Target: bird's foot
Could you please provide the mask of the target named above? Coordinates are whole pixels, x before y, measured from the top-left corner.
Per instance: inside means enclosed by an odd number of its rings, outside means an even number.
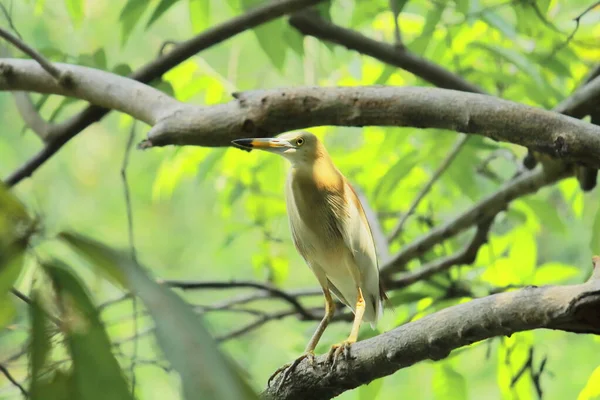
[[[268,381],[267,386],[270,387],[272,382],[276,376],[283,372],[283,375],[280,379],[278,384],[277,391],[281,388],[283,384],[300,363],[303,359],[308,359],[309,366],[314,367],[315,361],[315,355],[313,351],[308,351],[303,354],[291,363],[286,364],[279,368],[269,377]]]
[[[336,344],[332,346],[328,353],[327,359],[327,363],[331,364],[331,370],[333,370],[338,360],[342,355],[345,359],[349,359],[350,349],[351,345],[356,341],[348,340],[343,341],[343,342]]]

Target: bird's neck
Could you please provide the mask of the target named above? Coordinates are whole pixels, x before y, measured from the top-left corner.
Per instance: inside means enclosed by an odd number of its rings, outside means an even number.
[[[292,164],[291,174],[295,180],[303,186],[312,186],[319,192],[343,192],[343,177],[327,154],[325,152],[324,156],[317,157],[311,162]]]

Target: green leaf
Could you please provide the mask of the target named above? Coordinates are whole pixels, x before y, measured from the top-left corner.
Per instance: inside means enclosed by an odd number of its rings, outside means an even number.
[[[418,54],[424,54],[432,40],[433,34],[442,16],[448,2],[444,3],[435,3],[432,10],[429,11],[426,16],[426,20],[422,31],[418,38],[411,42],[408,46],[411,50]]]
[[[103,48],[99,48],[93,55],[94,61],[94,65],[96,68],[106,70],[107,68],[107,58],[105,50]]]
[[[133,70],[132,69],[128,64],[120,63],[122,64],[117,64],[114,68],[113,66],[112,72],[121,76],[127,76],[131,74]]]
[[[581,273],[580,269],[571,265],[554,262],[550,262],[542,265],[536,269],[534,279],[532,283],[535,285],[543,285],[561,283],[578,275]]]
[[[398,293],[395,293],[389,298],[389,302],[394,306],[406,305],[423,299],[431,296],[426,293],[414,292],[402,291]]]
[[[3,295],[5,296],[0,297],[0,330],[6,326],[14,320],[17,315],[15,304],[14,296],[7,294]]]
[[[377,399],[377,396],[381,390],[384,381],[382,377],[381,379],[377,379],[367,384],[360,386],[358,390],[359,400],[373,400]]]
[[[588,380],[585,386],[579,394],[577,400],[600,400],[600,366],[593,371]]]
[[[374,190],[374,198],[380,201],[389,195],[396,187],[409,173],[417,164],[421,158],[421,156],[417,151],[413,150],[407,154],[402,156],[384,175],[377,184]]]
[[[281,71],[285,61],[286,53],[285,40],[272,40],[275,38],[280,38],[285,37],[285,29],[288,28],[287,24],[281,19],[277,19],[267,23],[256,27],[252,30],[256,37],[260,46],[276,68]],[[241,0],[242,9],[246,11],[254,8],[257,6],[262,4],[262,0]]]
[[[146,30],[147,29],[157,20],[171,7],[179,0],[161,0],[160,2],[155,9],[150,18],[146,26]],[[206,3],[209,3],[209,0],[205,0]]]
[[[121,23],[121,45],[123,46],[127,41],[129,36],[141,17],[141,16],[149,6],[152,2],[145,0],[128,0],[128,1],[122,10],[119,19]]]
[[[283,38],[287,45],[297,54],[301,57],[305,56],[304,55],[304,37],[296,30],[292,28],[288,25],[285,25],[283,29]]]
[[[127,400],[133,399],[121,369],[112,352],[110,340],[100,320],[98,312],[82,284],[64,263],[55,259],[41,265],[52,279],[61,307],[63,324],[62,330],[66,337],[66,343],[73,362],[73,389],[76,394],[74,398],[85,400],[98,400],[102,399]]]
[[[438,363],[436,366],[432,381],[433,392],[435,399],[444,400],[448,399],[457,400],[467,400],[467,388],[465,378],[451,367],[448,363]]]
[[[167,80],[160,79],[160,80],[151,82],[151,86],[174,98],[175,92],[173,87],[170,82],[166,81]]]
[[[31,324],[31,339],[29,351],[30,353],[30,373],[31,379],[30,394],[32,399],[42,399],[46,394],[44,390],[44,380],[42,380],[42,375],[51,347],[51,339],[48,328],[48,319],[46,314],[40,303],[38,293],[34,292],[31,298],[32,302],[29,308],[29,312]]]
[[[203,399],[257,399],[256,395],[242,376],[241,372],[233,362],[221,354],[217,344],[210,335],[193,309],[172,291],[149,278],[144,271],[128,257],[97,242],[79,235],[70,233],[64,233],[60,235],[77,251],[91,262],[103,268],[111,264],[126,277],[127,286],[141,298],[155,323],[157,340],[166,357],[174,368],[181,376],[185,398],[189,400],[197,399],[199,393],[203,393]]]
[[[497,29],[501,32],[508,38],[512,40],[516,39],[517,35],[516,31],[513,25],[505,20],[502,16],[494,12],[489,11],[481,14],[481,19],[491,26]]]
[[[199,32],[209,27],[210,21],[210,0],[188,0],[189,8],[189,12],[190,18],[194,32]]]
[[[56,400],[69,400],[73,398],[73,376],[72,372],[68,372],[58,369],[52,372],[51,377],[41,380],[36,384],[38,385],[35,394],[32,392],[30,396],[31,400],[45,400],[49,399]],[[37,395],[41,392],[43,395],[39,396]]]
[[[594,255],[600,255],[600,206],[597,211],[593,222],[591,235],[590,248]]]
[[[64,232],[58,235],[58,237],[87,258],[92,265],[96,266],[99,270],[113,282],[125,288],[129,288],[125,273],[119,265],[120,259],[113,257],[108,257],[105,250],[92,240],[81,236]]]
[[[538,199],[538,198],[527,197],[521,200],[530,207],[534,214],[538,217],[539,221],[543,227],[548,228],[553,232],[562,234],[566,232],[566,226],[560,217],[555,207],[552,206],[550,202]]]
[[[84,14],[84,0],[65,0],[65,4],[70,17],[76,27],[78,27],[83,20]]]

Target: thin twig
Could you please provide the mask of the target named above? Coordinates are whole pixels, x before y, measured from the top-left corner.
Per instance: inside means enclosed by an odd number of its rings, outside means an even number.
[[[397,289],[404,288],[448,269],[455,265],[470,264],[475,261],[478,251],[487,241],[488,234],[492,226],[495,215],[492,216],[478,224],[476,232],[468,244],[460,251],[450,256],[432,261],[415,271],[403,275],[398,278],[386,283],[386,288],[393,289]]]
[[[0,364],[0,370],[11,383],[18,388],[23,395],[24,397],[28,398],[29,396],[28,392],[27,392],[21,384],[11,375],[9,371],[4,365]]]
[[[42,68],[58,81],[61,82],[62,72],[58,69],[48,60],[41,54],[34,49],[28,45],[22,40],[8,31],[0,27],[0,36],[32,58],[39,63]]]
[[[391,242],[398,237],[398,235],[402,232],[404,225],[412,213],[416,210],[422,199],[426,196],[433,186],[433,185],[448,168],[464,146],[468,141],[470,137],[469,135],[462,135],[455,143],[452,149],[434,173],[430,179],[413,201],[408,210],[402,217],[396,226],[392,230],[387,240]]]
[[[128,235],[131,259],[137,264],[137,255],[134,238],[134,230],[132,209],[130,191],[127,176],[127,170],[131,152],[135,136],[136,121],[133,121],[127,143],[121,169],[121,174],[123,185],[124,195],[126,206]],[[137,357],[138,357],[139,342],[136,338],[133,342],[133,346],[131,359],[130,372],[132,378],[131,387],[132,397],[135,397],[136,381],[136,375],[135,370]],[[138,309],[137,298],[134,294],[132,298],[133,318],[133,331],[134,337],[137,337],[138,329]]]
[[[183,290],[206,289],[223,289],[246,288],[257,288],[268,292],[275,296],[286,300],[302,318],[308,319],[312,319],[313,317],[300,303],[297,299],[284,291],[263,283],[248,281],[213,282],[201,281],[176,280],[160,280],[159,283],[162,283],[172,288],[178,288]]]

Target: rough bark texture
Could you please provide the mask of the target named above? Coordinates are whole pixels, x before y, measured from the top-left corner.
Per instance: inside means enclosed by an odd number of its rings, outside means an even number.
[[[264,399],[329,399],[349,390],[424,360],[439,360],[448,356],[452,350],[492,337],[507,335],[522,331],[536,329],[550,329],[581,333],[600,334],[600,272],[597,264],[594,275],[584,284],[564,286],[530,287],[512,292],[492,295],[448,308],[370,339],[352,345],[349,359],[340,360],[332,370],[326,362],[326,356],[319,356],[313,369],[306,360],[302,362],[277,392],[278,380],[261,394]]]

